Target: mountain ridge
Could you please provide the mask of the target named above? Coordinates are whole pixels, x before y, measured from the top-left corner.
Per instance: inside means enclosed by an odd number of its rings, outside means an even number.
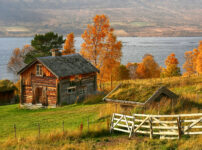
[[[165,1],[157,0],[153,1],[143,0],[116,0],[115,2],[112,0],[104,1],[106,0],[56,0],[58,1],[50,0],[0,0],[0,36],[32,36],[37,33],[42,33],[50,31],[58,32],[60,34],[66,34],[73,31],[77,36],[81,34],[87,26],[87,24],[92,23],[92,17],[98,14],[104,14],[109,16],[111,25],[115,28],[115,33],[119,36],[202,36],[202,0],[180,0],[182,1],[174,0],[163,0]]]

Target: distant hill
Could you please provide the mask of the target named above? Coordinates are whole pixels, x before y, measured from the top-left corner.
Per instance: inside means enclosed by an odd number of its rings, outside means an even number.
[[[92,17],[98,14],[105,14],[109,16],[111,24],[116,30],[116,34],[120,36],[202,36],[202,0],[151,0],[153,1],[145,0],[97,0],[25,0],[0,0],[0,36],[32,36],[36,33],[43,33],[49,31],[54,31],[64,35],[69,32],[73,32],[77,35],[80,35],[84,30],[88,24],[92,22]]]

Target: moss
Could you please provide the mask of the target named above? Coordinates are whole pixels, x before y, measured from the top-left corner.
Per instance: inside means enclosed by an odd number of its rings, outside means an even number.
[[[113,99],[123,100],[139,102],[144,102],[148,99],[162,86],[164,86],[180,96],[181,96],[188,93],[191,94],[198,94],[199,98],[202,93],[202,76],[194,76],[192,77],[180,77],[164,78],[152,79],[130,80],[122,81],[122,85],[112,93],[108,96],[108,98]],[[121,82],[117,82],[116,85],[117,85]]]

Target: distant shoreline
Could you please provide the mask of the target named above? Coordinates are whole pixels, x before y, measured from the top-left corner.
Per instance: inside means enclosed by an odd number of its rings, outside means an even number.
[[[189,37],[187,38],[192,37],[202,37],[202,34],[201,36],[117,36],[120,37],[134,37],[132,38],[136,37],[139,38],[137,37],[144,38],[172,38],[176,37],[180,38],[181,37],[181,38],[185,37]],[[0,36],[0,38],[33,38],[34,36],[35,35],[31,36]],[[75,38],[82,37],[77,35],[76,35]],[[66,35],[63,35],[64,39]],[[41,34],[40,32],[39,34]]]

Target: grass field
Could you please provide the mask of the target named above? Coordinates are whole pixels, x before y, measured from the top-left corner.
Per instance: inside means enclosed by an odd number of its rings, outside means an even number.
[[[121,83],[128,85],[128,89],[131,93],[134,86],[139,85],[146,87],[152,85],[161,83],[179,95],[178,102],[173,106],[170,105],[170,101],[159,101],[160,108],[154,103],[146,110],[143,108],[136,107],[132,110],[128,110],[118,105],[108,103],[108,104],[102,102],[102,96],[89,97],[81,104],[76,104],[64,106],[52,109],[42,109],[34,110],[20,109],[18,104],[10,105],[0,106],[0,149],[166,149],[164,150],[171,149],[189,149],[200,150],[202,146],[202,136],[194,136],[189,137],[185,136],[180,140],[162,140],[156,139],[150,140],[148,136],[137,135],[130,140],[126,134],[115,133],[111,135],[109,133],[109,126],[111,114],[117,112],[126,114],[137,113],[168,114],[191,113],[201,113],[202,105],[202,77],[181,77],[162,79],[132,80],[124,81]],[[14,123],[17,128],[17,139],[14,138]],[[106,83],[104,86],[106,91],[110,91],[110,84]],[[122,90],[122,96],[130,98],[130,93],[128,96],[126,91]],[[38,136],[38,124],[40,124],[40,139]],[[114,87],[121,82],[114,82]],[[63,120],[64,122],[64,127],[65,131],[63,134]],[[88,118],[89,120],[89,129],[88,126]]]
[[[14,124],[16,124],[17,130],[17,136],[21,137],[25,137],[30,135],[37,135],[38,133],[38,122],[40,125],[41,131],[42,133],[46,133],[51,132],[55,130],[61,130],[62,132],[62,124],[64,120],[64,128],[70,130],[74,130],[78,128],[79,128],[80,124],[83,123],[84,128],[87,128],[87,121],[89,116],[90,125],[95,124],[99,122],[99,113],[101,108],[103,108],[103,104],[89,105],[70,105],[59,108],[53,109],[46,109],[32,110],[20,109],[18,108],[19,104],[14,105],[0,106],[0,139],[3,140],[9,137],[14,137]]]

